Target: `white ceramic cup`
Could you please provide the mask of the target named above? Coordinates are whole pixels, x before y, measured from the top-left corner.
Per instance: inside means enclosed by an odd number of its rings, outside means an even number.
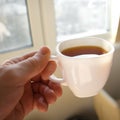
[[[100,38],[88,37],[86,38],[79,38],[81,39],[63,41],[58,44],[56,48],[57,55],[55,59],[56,59],[61,70],[63,78],[57,78],[56,76],[52,75],[50,78],[51,80],[59,83],[63,83],[67,85],[76,97],[88,97],[96,95],[104,86],[109,76],[110,70],[111,68],[113,55],[114,51],[114,47],[111,43],[106,40]],[[62,54],[61,51],[62,51],[67,48],[75,47],[76,46],[98,46],[108,51],[107,53],[100,55],[82,55],[75,57],[70,57]]]

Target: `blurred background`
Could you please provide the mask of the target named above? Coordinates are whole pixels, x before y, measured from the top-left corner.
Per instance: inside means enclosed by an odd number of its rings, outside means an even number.
[[[119,63],[120,55],[120,26],[119,22],[120,12],[120,0],[0,0],[0,59],[1,64],[5,60],[11,57],[15,57],[17,55],[22,55],[27,52],[34,50],[39,50],[40,46],[47,45],[52,51],[55,55],[55,50],[56,44],[63,40],[74,39],[78,39],[82,37],[92,36],[96,36],[107,40],[113,43],[115,47],[115,52],[113,61],[113,65],[111,71],[108,81],[104,88],[104,89],[109,95],[110,99],[108,100],[108,97],[105,97],[105,100],[102,99],[104,94],[93,97],[87,98],[78,98],[74,96],[71,92],[68,87],[63,86],[63,96],[54,104],[50,106],[48,112],[44,113],[38,112],[40,111],[35,110],[24,119],[27,120],[99,120],[120,120],[120,118],[113,115],[113,113],[118,113],[117,115],[119,116],[119,106],[116,101],[120,99],[120,76],[119,78],[120,72],[120,61]],[[110,112],[105,112],[110,110],[111,107],[105,106],[108,103],[113,106],[111,114]],[[59,69],[56,73],[59,76],[61,76]],[[97,107],[98,109],[95,108],[95,103],[101,105]],[[103,108],[108,108],[110,109],[105,109],[106,111],[103,110]],[[105,101],[106,101],[104,105],[102,101]],[[103,117],[106,115],[111,117]],[[118,108],[114,110],[113,108]],[[97,101],[99,98],[99,102]],[[112,101],[112,103],[109,100]]]

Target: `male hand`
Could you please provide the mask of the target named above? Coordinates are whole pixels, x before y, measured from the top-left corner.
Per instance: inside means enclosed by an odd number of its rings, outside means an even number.
[[[29,53],[21,57],[14,58],[10,60],[5,62],[4,64],[0,66],[0,116],[1,120],[3,119],[8,120],[21,120],[29,113],[35,108],[38,108],[39,110],[44,112],[47,111],[49,104],[51,104],[55,102],[57,98],[61,96],[62,94],[62,90],[60,85],[49,80],[49,76],[54,72],[56,68],[56,64],[55,62],[50,60],[50,51],[47,47],[43,47],[38,51]]]

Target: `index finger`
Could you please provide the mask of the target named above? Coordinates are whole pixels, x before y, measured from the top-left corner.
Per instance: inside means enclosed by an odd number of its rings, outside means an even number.
[[[44,80],[48,80],[51,74],[52,75],[55,71],[57,66],[55,62],[56,61],[49,61],[46,67],[42,72],[41,74],[41,78]]]

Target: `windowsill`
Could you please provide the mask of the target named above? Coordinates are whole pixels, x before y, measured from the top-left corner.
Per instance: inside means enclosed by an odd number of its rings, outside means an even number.
[[[60,36],[57,40],[57,42],[59,42],[63,40],[74,39],[83,38],[81,37],[95,36],[100,36],[98,35],[102,36],[108,34],[109,34],[109,32],[105,30],[98,30],[94,31],[91,31],[78,34],[70,35]]]

